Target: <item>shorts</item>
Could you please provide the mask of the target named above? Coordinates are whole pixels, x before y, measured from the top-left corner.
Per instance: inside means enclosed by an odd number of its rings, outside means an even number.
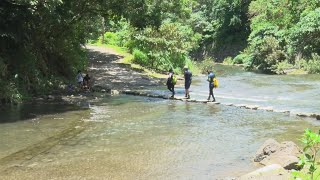
[[[189,89],[191,85],[191,83],[185,83],[185,89]]]

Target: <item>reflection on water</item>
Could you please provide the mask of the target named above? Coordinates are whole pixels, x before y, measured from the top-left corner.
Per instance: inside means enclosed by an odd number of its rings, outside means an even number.
[[[47,136],[59,136],[60,141],[50,148],[30,158],[12,163],[0,161],[1,176],[6,179],[14,179],[18,177],[22,179],[32,179],[35,175],[40,179],[56,178],[77,179],[85,177],[91,179],[211,179],[234,176],[247,172],[255,168],[251,162],[252,157],[260,145],[268,138],[272,137],[281,140],[297,140],[306,127],[319,126],[316,121],[287,116],[288,115],[261,111],[254,111],[217,105],[188,103],[127,96],[109,97],[90,109],[90,118],[88,115],[89,111],[72,111],[58,114],[39,117],[40,124],[48,123],[48,126],[36,125],[44,132],[49,132],[53,129],[61,130],[63,125],[71,127],[83,127],[82,131],[75,133],[68,132],[62,135],[57,132],[51,132]],[[18,135],[28,128],[32,130],[33,126],[25,124],[33,122],[31,120],[0,125],[0,144],[7,144],[5,149],[11,146],[12,151],[5,153],[6,156],[15,151],[19,151],[21,147],[13,148],[11,143],[16,144],[23,142],[25,138]],[[34,143],[38,142],[38,138],[43,135],[39,132],[34,132],[28,139],[35,138]],[[53,139],[42,137],[42,144],[47,145]],[[14,129],[18,137],[6,136],[9,131]]]
[[[232,67],[217,65],[216,68],[216,73],[219,80],[219,88],[213,90],[218,101],[227,103],[242,104],[256,105],[264,107],[268,107],[270,106],[277,110],[290,110],[291,112],[302,113],[320,113],[320,75],[272,75],[258,74],[250,72],[245,72],[238,67]],[[206,77],[194,77],[201,82],[199,83],[194,83],[191,87],[192,92],[191,96],[198,99],[205,99],[208,95]]]

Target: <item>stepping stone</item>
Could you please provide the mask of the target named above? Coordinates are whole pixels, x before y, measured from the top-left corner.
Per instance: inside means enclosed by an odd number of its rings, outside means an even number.
[[[260,107],[256,105],[248,105],[244,107],[247,109],[249,109],[256,110]]]
[[[273,107],[269,106],[267,107],[259,107],[258,109],[260,110],[273,111]]]
[[[281,113],[290,113],[290,111],[288,110],[274,110],[274,112]]]
[[[234,104],[235,107],[246,107],[248,105],[244,104]]]
[[[220,102],[207,102],[207,104],[220,104]]]
[[[309,113],[297,113],[296,115],[300,117],[313,117],[313,114]]]
[[[185,98],[181,97],[175,97],[172,99],[177,100],[183,100]]]
[[[197,102],[202,103],[208,103],[210,101],[206,100],[197,100]]]
[[[234,106],[234,104],[230,103],[222,103],[223,105],[228,106]]]
[[[196,102],[196,100],[194,99],[186,99],[187,102]]]

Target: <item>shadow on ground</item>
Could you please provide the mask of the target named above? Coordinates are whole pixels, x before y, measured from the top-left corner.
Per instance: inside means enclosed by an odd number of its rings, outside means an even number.
[[[90,61],[88,68],[88,72],[93,79],[93,86],[103,87],[107,89],[123,90],[134,89],[144,89],[150,87],[158,86],[161,80],[148,77],[147,75],[142,72],[140,72],[130,69],[130,65],[122,64],[118,62],[124,57],[114,53],[111,49],[94,46],[87,46],[88,54]]]

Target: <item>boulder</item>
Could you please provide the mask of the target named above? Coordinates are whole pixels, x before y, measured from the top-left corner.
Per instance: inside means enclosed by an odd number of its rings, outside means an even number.
[[[52,95],[48,95],[47,98],[49,100],[54,100],[56,98]]]
[[[84,109],[89,109],[91,107],[90,102],[86,101],[81,101],[80,103],[79,101],[79,106]]]
[[[111,94],[114,95],[119,95],[121,93],[117,90],[111,90]]]
[[[280,143],[273,139],[268,139],[259,149],[256,154],[254,160],[254,162],[258,162],[263,165],[277,164],[281,165],[284,169],[290,170],[295,169],[295,170],[299,170],[299,166],[296,165],[299,161],[299,160],[298,156],[302,153],[296,144],[290,141],[287,141]]]
[[[254,160],[254,162],[260,162],[264,159],[271,155],[271,154],[275,152],[279,149],[280,145],[276,140],[272,139],[268,139],[258,150],[256,153]]]

